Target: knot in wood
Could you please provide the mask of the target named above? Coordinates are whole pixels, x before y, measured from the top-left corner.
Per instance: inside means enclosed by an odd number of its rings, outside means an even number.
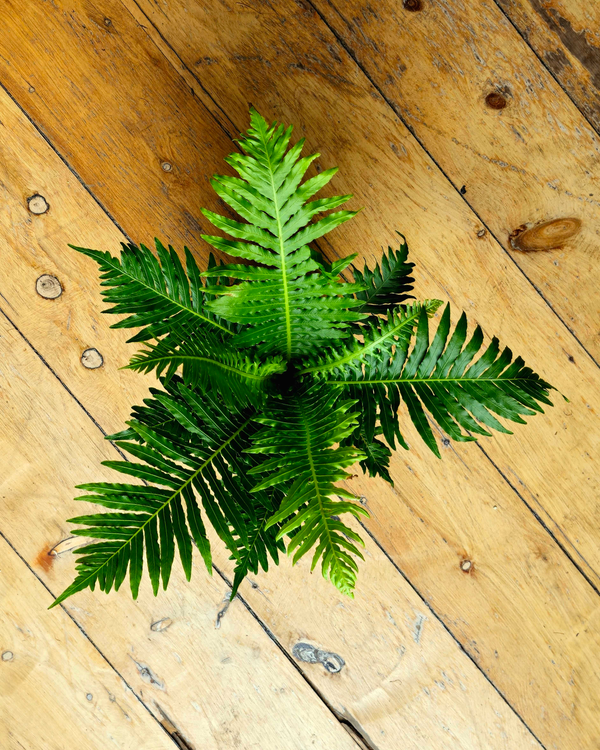
[[[42,297],[46,299],[55,299],[62,295],[63,290],[59,280],[56,277],[49,274],[42,274],[36,281],[36,292]]]
[[[511,245],[514,249],[524,252],[558,249],[562,247],[565,242],[573,237],[580,231],[582,224],[580,219],[573,217],[565,217],[544,222],[534,226],[521,225],[510,234],[509,239]]]
[[[403,8],[409,11],[414,12],[422,10],[422,4],[421,0],[403,0]]]
[[[37,215],[41,215],[45,213],[49,210],[49,205],[46,200],[41,194],[35,194],[27,199],[28,207],[31,213]]]
[[[300,642],[294,645],[292,652],[293,656],[299,660],[308,663],[321,663],[328,673],[339,673],[345,664],[344,659],[337,654],[319,649],[307,643]]]
[[[81,357],[81,361],[82,365],[88,369],[96,369],[100,368],[103,364],[103,358],[97,349],[93,348],[88,348],[82,353]]]
[[[486,96],[485,101],[486,105],[490,108],[495,110],[499,110],[504,109],[507,105],[507,101],[506,97],[502,94],[498,92],[491,92]]]

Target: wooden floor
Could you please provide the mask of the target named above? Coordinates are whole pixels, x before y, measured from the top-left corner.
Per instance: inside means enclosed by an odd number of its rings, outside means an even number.
[[[193,748],[197,750],[442,750],[599,749],[600,745],[600,376],[600,4],[576,0],[191,0],[5,0],[0,7],[0,391],[2,402],[0,434],[0,749],[14,750]],[[369,509],[367,552],[355,600],[347,600],[304,566],[283,565],[246,583],[225,616],[219,617],[232,575],[227,555],[217,546],[212,579],[197,569],[190,585],[179,572],[167,592],[154,599],[145,585],[136,604],[126,594],[80,594],[48,613],[47,606],[73,577],[75,540],[65,519],[77,513],[73,485],[110,475],[98,464],[115,453],[102,434],[118,430],[152,381],[119,368],[132,353],[121,332],[109,330],[101,305],[95,263],[67,249],[67,242],[116,251],[122,238],[149,242],[154,235],[207,259],[200,208],[217,206],[208,181],[247,124],[249,102],[268,118],[292,122],[311,150],[319,150],[321,167],[341,166],[333,190],[355,193],[351,208],[365,206],[358,218],[335,231],[323,249],[331,258],[357,251],[369,262],[402,231],[408,238],[420,296],[447,299],[510,346],[569,398],[511,435],[445,447],[440,462],[419,445],[393,457],[394,489],[378,481],[353,480]],[[310,664],[301,643],[334,655]],[[37,280],[46,273],[59,279],[63,294],[52,300],[53,284]]]

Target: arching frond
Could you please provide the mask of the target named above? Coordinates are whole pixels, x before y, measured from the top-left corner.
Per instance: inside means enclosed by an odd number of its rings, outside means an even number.
[[[483,332],[478,325],[467,344],[467,318],[463,313],[450,339],[450,306],[446,305],[433,340],[429,343],[429,324],[425,310],[421,311],[414,344],[409,355],[407,347],[399,347],[393,355],[380,359],[372,358],[361,371],[348,366],[333,377],[327,377],[327,387],[340,388],[360,401],[367,437],[372,440],[376,422],[380,424],[386,439],[393,449],[396,437],[402,445],[408,448],[398,428],[398,409],[402,400],[406,405],[411,419],[424,441],[439,458],[440,452],[430,425],[430,418],[451,438],[458,441],[476,440],[471,433],[490,436],[489,428],[511,434],[495,415],[517,423],[525,423],[523,416],[531,416],[543,410],[540,404],[553,405],[548,396],[552,386],[528,368],[520,357],[514,360],[508,347],[500,351],[498,339],[494,338],[478,359],[474,361],[483,346]]]
[[[111,253],[69,245],[75,250],[93,259],[98,263],[101,274],[104,301],[113,306],[103,312],[128,316],[110,327],[115,328],[141,328],[139,332],[128,341],[133,342],[145,341],[168,334],[185,338],[185,330],[210,330],[216,335],[231,337],[230,326],[205,307],[205,293],[198,267],[189,250],[185,248],[187,274],[172,246],[167,250],[157,238],[155,244],[158,258],[144,245],[123,244],[120,258],[112,257]],[[210,288],[212,292],[223,289],[223,285],[213,283]],[[219,266],[215,266],[213,260],[211,266],[217,278]]]
[[[173,343],[171,335],[154,344],[147,344],[147,348],[137,353],[126,367],[144,373],[155,370],[159,377],[163,372],[168,381],[181,366],[184,382],[191,386],[201,385],[204,390],[210,388],[219,393],[227,404],[246,405],[250,404],[259,405],[272,386],[273,377],[285,371],[287,366],[281,357],[271,357],[258,360],[236,350],[207,333],[203,335],[191,334],[182,342],[178,335]]]
[[[318,385],[293,391],[285,400],[272,399],[261,416],[255,419],[264,426],[253,438],[249,452],[273,456],[252,469],[252,473],[264,476],[254,491],[261,491],[274,486],[285,488],[286,496],[279,509],[269,520],[269,525],[285,522],[277,537],[294,533],[287,549],[295,563],[314,547],[312,568],[321,560],[322,573],[342,592],[350,595],[354,587],[358,568],[354,556],[363,558],[356,544],[362,544],[360,537],[338,518],[342,513],[349,513],[355,517],[368,514],[360,505],[348,501],[356,498],[335,483],[350,476],[344,469],[365,456],[353,447],[333,447],[351,434],[356,425],[356,413],[351,410],[354,402],[340,399],[338,393]]]
[[[287,358],[318,350],[322,345],[349,335],[348,324],[362,317],[351,309],[361,304],[352,296],[362,289],[362,284],[342,284],[326,272],[309,244],[354,216],[356,211],[336,211],[310,224],[315,215],[338,207],[350,199],[349,195],[307,201],[330,181],[337,169],[326,170],[300,184],[310,164],[318,155],[300,158],[304,140],[300,141],[288,150],[292,130],[276,123],[270,126],[255,110],[251,110],[251,127],[239,143],[246,154],[233,154],[226,159],[240,177],[216,176],[211,183],[218,195],[248,223],[243,223],[203,210],[204,215],[218,228],[235,239],[204,235],[204,239],[220,251],[258,263],[260,267],[237,265],[224,266],[224,272],[241,283],[219,292],[219,298],[207,305],[210,310],[223,318],[247,326],[236,338],[237,346],[257,346],[260,353],[280,353]],[[206,277],[215,274],[215,270],[205,272]]]
[[[249,536],[264,527],[264,517],[276,508],[269,494],[263,492],[250,499],[253,482],[246,474],[255,465],[244,452],[256,427],[253,421],[256,412],[225,406],[218,396],[190,390],[177,378],[163,392],[155,389],[143,412],[128,423],[132,436],[120,434],[117,445],[139,461],[105,461],[104,465],[144,482],[139,484],[102,482],[79,485],[89,493],[76,499],[104,506],[109,512],[72,518],[71,522],[86,526],[71,533],[100,540],[76,550],[79,557],[76,580],[55,600],[54,605],[76,592],[97,585],[105,592],[119,588],[128,573],[133,597],[137,596],[145,562],[154,593],[158,591],[160,578],[167,587],[177,546],[186,577],[190,579],[192,566],[192,538],[211,573],[211,553],[204,522],[207,518],[236,560],[241,571],[256,568],[257,540]],[[274,535],[263,535],[259,538],[261,561],[265,566],[266,549],[274,556],[278,552]],[[158,413],[154,413],[154,403],[161,404]]]

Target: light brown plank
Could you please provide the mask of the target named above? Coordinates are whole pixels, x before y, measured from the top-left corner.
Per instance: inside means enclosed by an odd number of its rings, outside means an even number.
[[[290,653],[296,643],[308,640],[343,656],[347,665],[340,674],[328,674],[321,665],[302,665],[308,677],[341,715],[376,740],[378,748],[419,747],[425,739],[432,750],[445,747],[450,732],[458,748],[477,748],[482,742],[495,750],[539,746],[529,732],[374,545],[370,545],[363,596],[352,602],[338,596],[331,586],[286,565],[269,576],[267,588],[250,589],[252,604]],[[76,254],[62,250],[73,231],[107,246],[119,239],[109,221],[7,98],[0,97],[1,119],[6,128],[2,166],[3,200],[13,224],[2,228],[3,241],[9,243],[6,284],[0,284],[0,293],[19,307],[8,311],[19,318],[58,374],[113,431],[129,413],[130,400],[141,401],[151,380],[116,369],[127,358],[126,334],[106,330],[107,321],[101,318],[94,269]],[[129,603],[127,590],[108,599],[87,593],[66,603],[69,610],[154,707],[153,696],[182,732],[199,747],[228,747],[224,728],[229,711],[236,715],[231,728],[251,747],[252,731],[244,728],[249,716],[268,735],[282,714],[292,728],[299,720],[309,728],[320,727],[306,708],[270,702],[258,709],[252,701],[256,686],[270,694],[264,680],[282,678],[309,706],[313,704],[288,673],[284,657],[255,657],[266,650],[263,642],[236,601],[215,633],[214,624],[226,588],[197,571],[190,587],[179,578],[155,601],[145,590],[140,605]],[[2,359],[10,376],[13,410],[6,413],[3,430],[7,444],[2,456],[10,470],[7,480],[10,525],[28,560],[36,562],[53,591],[59,592],[74,570],[66,518],[83,511],[72,502],[74,483],[100,475],[99,461],[112,455],[92,425],[15,334],[9,330]],[[22,188],[35,174],[53,209],[42,217],[27,216]],[[55,274],[64,285],[64,294],[51,302],[35,295],[35,279],[40,272]],[[105,356],[105,366],[90,372],[79,365],[81,346],[97,345]],[[149,667],[165,682],[168,698],[143,682],[128,654]],[[167,617],[174,622],[168,631],[150,632],[149,624]],[[31,537],[20,531],[27,514],[37,518]],[[218,705],[199,715],[196,708],[207,702],[206,691]],[[49,559],[44,552],[61,543],[65,553]],[[414,629],[422,617],[428,617],[422,639]],[[227,565],[227,555],[216,547],[220,565]],[[236,703],[229,709],[231,692],[236,691]],[[8,178],[18,174],[23,183]]]
[[[498,4],[594,127],[600,131],[600,45],[598,41],[598,30],[600,26],[600,9],[599,4],[570,0],[495,0]]]
[[[314,6],[322,13],[398,113],[407,122],[457,188],[465,188],[465,198],[547,300],[593,355],[600,360],[599,301],[596,291],[600,277],[595,259],[598,243],[597,228],[600,217],[600,191],[595,166],[600,156],[600,139],[493,2],[452,2],[428,0],[419,12],[410,12],[391,0],[384,0],[374,6],[366,0],[316,0]],[[568,238],[576,225],[557,224],[538,237],[541,246],[522,252],[514,250],[509,238],[522,227],[571,218],[581,222],[581,231]],[[507,105],[502,109],[493,109],[485,100],[491,94],[493,106]]]
[[[89,750],[112,748],[126,750],[137,750],[142,747],[152,750],[174,750],[177,746],[65,612],[59,611],[51,615],[46,611],[53,598],[5,541],[0,539],[0,744],[4,750],[63,750],[67,747]]]
[[[419,287],[423,295],[449,297],[458,306],[471,311],[490,333],[497,333],[517,350],[530,351],[529,362],[570,396],[573,382],[578,382],[578,409],[566,420],[553,421],[558,438],[552,445],[558,457],[569,450],[577,467],[548,480],[530,446],[546,445],[547,428],[538,422],[509,441],[496,441],[488,447],[500,467],[536,506],[540,515],[595,581],[599,582],[598,512],[594,496],[598,474],[592,469],[598,441],[582,451],[581,435],[597,434],[594,407],[597,375],[584,355],[489,238],[476,236],[482,227],[374,91],[307,5],[279,4],[275,10],[261,4],[260,13],[249,4],[228,10],[171,3],[163,13],[148,5],[144,8],[192,67],[201,70],[202,87],[196,84],[196,91],[217,113],[218,100],[242,130],[246,123],[246,103],[249,98],[270,114],[299,124],[313,146],[323,151],[323,164],[339,163],[342,171],[335,187],[357,193],[357,204],[369,206],[351,228],[340,228],[328,247],[334,255],[359,247],[367,258],[377,254],[375,243],[392,241],[398,225],[406,232],[426,282]],[[118,117],[128,110],[132,119],[138,116],[123,92],[136,92],[139,83],[129,80],[136,70],[121,61],[136,45],[139,70],[157,55],[119,4],[106,5],[112,22],[101,46],[79,46],[70,69],[46,73],[59,50],[74,50],[74,41],[85,35],[94,12],[84,0],[65,19],[57,5],[42,12],[31,7],[10,19],[16,25],[6,42],[20,41],[14,62],[3,71],[15,95],[24,101],[61,149],[84,137],[85,148],[78,149],[76,167],[92,182],[106,173],[103,159],[119,172],[119,181],[110,183],[112,209],[128,204],[118,218],[139,233],[143,219],[146,237],[159,228],[164,239],[179,243],[189,238],[189,215],[198,215],[198,205],[214,205],[204,177],[196,173],[194,190],[185,180],[185,190],[176,188],[177,200],[190,203],[175,213],[169,199],[161,213],[144,201],[158,190],[145,167],[135,172],[135,139],[131,139],[132,122],[123,124],[110,113],[108,89],[119,104]],[[147,138],[159,143],[162,123],[172,109],[191,127],[204,115],[191,96],[189,112],[181,107],[182,96],[190,97],[173,72],[160,62],[152,63],[157,101],[150,108],[158,116],[142,123]],[[76,95],[85,86],[103,90],[107,107],[92,107],[94,126],[72,132],[72,110],[89,103]],[[30,26],[43,35],[45,22],[51,44],[44,65],[38,52],[26,55]],[[33,106],[25,83],[39,67],[44,83]],[[152,27],[135,4],[128,5],[140,23],[152,34]],[[101,181],[96,188],[106,204],[107,188]],[[268,38],[259,55],[253,39]],[[111,142],[111,159],[102,151],[104,142]],[[229,149],[222,142],[211,154]],[[207,248],[191,245],[203,257]],[[95,34],[106,33],[95,23]],[[111,71],[110,79],[96,71]],[[548,466],[558,462],[549,454]],[[242,63],[255,58],[252,68]],[[151,92],[143,90],[144,103]],[[582,309],[590,303],[584,295]]]
[[[214,625],[228,586],[217,576],[210,578],[197,562],[195,579],[188,585],[179,566],[167,593],[155,600],[148,585],[135,603],[125,589],[120,596],[106,597],[88,591],[67,603],[66,609],[159,720],[167,719],[194,748],[262,748],[266,743],[291,750],[310,748],[355,750],[355,742],[249,612],[241,607],[236,617],[227,618],[217,630]],[[84,476],[108,480],[112,473],[98,464],[117,455],[88,417],[4,317],[0,322],[0,389],[10,396],[3,408],[1,493],[3,500],[2,530],[56,596],[73,578],[75,559],[68,551],[75,542],[64,519],[72,512],[85,512],[85,504],[72,502],[73,487]],[[52,599],[35,595],[28,604],[38,612],[41,627],[60,630],[64,615],[60,609],[44,612]],[[52,741],[60,747],[61,737],[55,724]],[[64,648],[56,647],[69,662],[68,641]],[[36,683],[39,691],[48,689],[46,683]],[[59,555],[49,553],[61,542]],[[28,721],[22,711],[19,720]]]

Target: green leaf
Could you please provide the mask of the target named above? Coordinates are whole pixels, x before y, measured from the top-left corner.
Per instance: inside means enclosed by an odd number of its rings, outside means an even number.
[[[372,271],[365,265],[362,273],[357,269],[352,269],[355,282],[365,285],[365,289],[355,295],[363,303],[359,310],[375,315],[384,314],[411,299],[414,279],[411,275],[414,264],[407,261],[408,255],[408,248],[404,236],[399,233],[403,241],[398,251],[394,252],[390,246],[388,252],[382,256],[381,264],[377,263]]]
[[[268,525],[284,523],[278,534],[279,538],[294,532],[287,549],[295,563],[314,547],[313,566],[320,560],[323,574],[343,593],[351,595],[355,584],[357,568],[353,555],[363,559],[355,542],[363,544],[357,534],[339,520],[339,514],[348,513],[356,517],[368,514],[360,505],[337,498],[355,498],[335,483],[350,476],[344,469],[366,456],[353,447],[332,447],[350,435],[356,426],[356,413],[350,410],[355,402],[340,399],[334,390],[317,384],[289,392],[284,400],[271,400],[257,421],[264,426],[253,438],[249,452],[273,456],[254,468],[251,473],[264,475],[253,491],[258,492],[274,486],[285,488],[286,495],[279,509],[269,520]]]
[[[513,361],[512,352],[506,347],[501,353],[496,337],[473,363],[483,344],[483,333],[478,325],[466,346],[467,320],[463,313],[450,339],[450,306],[446,305],[433,340],[429,342],[429,325],[426,309],[421,309],[415,340],[409,355],[407,344],[396,348],[394,353],[380,358],[372,358],[365,367],[356,367],[355,361],[337,367],[335,375],[323,372],[328,387],[342,388],[349,396],[360,399],[363,415],[369,409],[375,414],[388,443],[394,449],[395,439],[408,448],[398,429],[398,409],[402,400],[406,404],[410,418],[426,444],[440,458],[440,453],[430,423],[435,423],[451,438],[458,441],[476,440],[472,433],[489,436],[491,429],[511,434],[494,415],[519,423],[524,423],[523,416],[530,416],[543,411],[541,404],[552,405],[548,393],[553,387],[528,368],[520,357]],[[375,421],[367,429],[368,440],[372,439]]]
[[[309,223],[317,213],[333,209],[350,199],[350,195],[305,202],[333,176],[333,169],[299,184],[316,155],[300,158],[303,141],[288,149],[292,130],[276,123],[270,126],[255,110],[251,110],[251,127],[239,142],[245,154],[233,154],[226,160],[239,174],[238,178],[216,176],[211,183],[222,199],[249,223],[242,223],[206,210],[204,214],[214,226],[235,239],[228,239],[204,234],[204,239],[220,251],[266,266],[259,269],[237,265],[223,267],[223,272],[242,282],[218,291],[218,298],[207,304],[208,309],[221,318],[246,327],[235,340],[238,347],[256,347],[259,353],[281,354],[287,358],[316,351],[330,341],[350,335],[349,324],[364,317],[351,309],[362,304],[352,296],[363,288],[363,284],[342,284],[328,274],[313,257],[308,245],[355,215],[355,211],[336,211],[313,223]]]
[[[132,594],[137,597],[143,570],[143,554],[145,550],[148,571],[154,593],[158,590],[159,572],[166,588],[170,575],[176,541],[186,578],[191,576],[192,552],[190,536],[195,539],[210,573],[211,558],[201,511],[201,506],[234,557],[239,557],[239,543],[233,535],[246,539],[245,519],[238,509],[238,495],[248,491],[251,479],[241,478],[251,467],[242,450],[249,446],[248,437],[257,428],[251,423],[256,412],[225,405],[217,395],[207,391],[201,395],[190,391],[175,377],[163,392],[155,390],[156,400],[147,402],[144,412],[136,414],[145,421],[132,420],[129,424],[140,441],[120,442],[119,446],[141,460],[138,464],[130,461],[106,461],[106,465],[150,484],[94,483],[79,486],[91,493],[76,499],[102,505],[113,512],[78,517],[71,520],[87,527],[73,530],[73,534],[102,540],[75,550],[80,556],[76,581],[54,601],[53,607],[75,592],[99,583],[101,589],[108,592],[122,580],[128,567]],[[166,407],[175,421],[176,429],[160,421]],[[160,432],[153,430],[152,424],[161,424]],[[153,404],[158,406],[158,414],[153,413]],[[213,470],[217,465],[220,477]]]
[[[146,373],[155,370],[158,377],[164,373],[168,381],[181,366],[184,382],[193,387],[199,385],[204,389],[210,388],[219,393],[226,403],[239,405],[260,404],[272,385],[273,377],[284,372],[287,366],[281,357],[269,357],[262,360],[253,358],[234,349],[209,334],[201,335],[190,335],[186,341],[181,341],[178,336],[173,342],[170,336],[155,344],[148,344],[147,348],[133,357],[127,368]]]
[[[198,330],[210,330],[219,335],[227,337],[231,335],[230,326],[206,309],[200,273],[195,261],[189,250],[185,247],[187,275],[173,247],[169,246],[168,251],[157,238],[155,242],[158,258],[144,245],[123,244],[120,260],[109,253],[70,245],[75,250],[95,260],[100,268],[104,301],[113,306],[103,312],[128,316],[111,326],[113,328],[142,328],[130,341],[137,342],[157,338],[167,333],[174,337],[179,330],[183,339],[187,329]]]

